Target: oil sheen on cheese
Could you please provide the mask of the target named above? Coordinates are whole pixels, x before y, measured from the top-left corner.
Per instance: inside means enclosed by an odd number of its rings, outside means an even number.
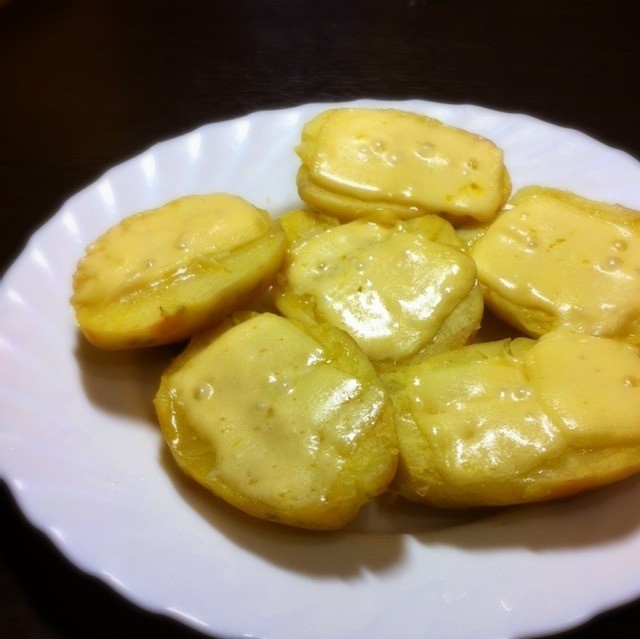
[[[360,200],[401,204],[413,210],[413,216],[429,212],[473,217],[479,220],[490,220],[505,201],[505,173],[502,151],[488,140],[463,130],[448,126],[434,119],[397,110],[342,109],[324,113],[324,124],[312,142],[303,143],[299,151],[314,183],[330,191]]]
[[[401,359],[412,355],[429,343],[453,310],[475,285],[475,266],[470,258],[459,250],[429,240],[416,233],[407,231],[400,225],[389,227],[371,222],[356,221],[325,231],[307,240],[296,249],[287,274],[290,286],[296,294],[314,296],[318,318],[348,332],[372,360]]]
[[[266,214],[240,198],[223,193],[204,196],[187,196],[171,202],[161,208],[131,216],[112,228],[96,243],[88,248],[87,255],[82,264],[84,281],[82,289],[77,292],[75,302],[81,304],[98,304],[102,301],[119,300],[143,290],[153,289],[170,279],[176,281],[195,268],[220,269],[218,262],[231,252],[263,236],[270,229]]]
[[[478,268],[478,279],[491,291],[520,307],[540,310],[553,317],[555,326],[565,326],[577,331],[602,336],[626,336],[630,324],[640,314],[640,235],[628,225],[604,215],[594,215],[590,210],[576,205],[575,200],[557,197],[543,189],[532,188],[514,201],[513,207],[500,215],[474,247],[472,253]]]
[[[189,361],[172,379],[173,388],[183,407],[184,416],[201,437],[210,443],[215,456],[216,471],[223,482],[234,486],[244,494],[267,502],[281,495],[295,502],[322,499],[322,493],[338,479],[344,461],[373,426],[386,403],[382,387],[373,388],[330,364],[329,355],[318,342],[285,318],[263,313],[227,331]]]
[[[555,331],[545,336],[530,352],[526,360],[527,371],[534,381],[536,392],[549,411],[559,417],[563,424],[565,437],[572,445],[585,446],[637,445],[640,440],[640,357],[636,348],[622,341],[597,338],[593,336]]]
[[[523,369],[522,360],[502,353],[494,357],[436,368],[417,368],[417,374],[411,380],[412,412],[416,423],[434,454],[440,471],[449,482],[458,485],[478,483],[489,480],[505,480],[529,471],[560,454],[565,445],[558,429],[539,402]]]
[[[465,356],[441,355],[424,365],[410,368],[414,372],[403,382],[410,400],[412,417],[435,456],[439,471],[451,483],[460,486],[496,480],[500,481],[531,473],[562,455],[577,454],[576,464],[580,464],[578,450],[640,445],[640,356],[636,348],[619,340],[590,336],[559,329],[535,341],[519,337],[520,348],[514,353],[496,343],[466,347]]]

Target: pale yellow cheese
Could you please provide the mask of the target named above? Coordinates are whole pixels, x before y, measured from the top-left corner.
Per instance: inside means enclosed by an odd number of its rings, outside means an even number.
[[[421,363],[383,376],[396,408],[401,461],[394,487],[407,498],[443,506],[461,506],[513,504],[568,495],[624,478],[640,470],[640,354],[637,348],[619,340],[584,335],[563,329],[551,332],[536,341],[525,338],[475,345],[433,357]]]
[[[348,332],[372,360],[401,359],[414,354],[430,342],[453,310],[475,285],[475,267],[472,260],[458,249],[431,241],[401,225],[389,227],[372,222],[356,221],[321,232],[292,249],[286,275],[293,294],[314,296],[318,321],[326,321]]]
[[[488,360],[482,359],[449,366],[417,368],[416,373],[408,384],[411,388],[413,417],[435,456],[439,470],[447,481],[457,485],[509,479],[527,472],[562,452],[565,442],[533,392],[529,380],[522,369],[522,362],[517,358],[501,354]]]
[[[106,349],[134,348],[181,341],[211,326],[238,308],[251,302],[266,289],[280,267],[285,250],[285,236],[277,221],[239,197],[219,193],[179,198],[156,209],[129,216],[113,227],[88,247],[74,274],[72,303],[80,329],[93,344]]]
[[[557,419],[568,441],[574,445],[589,446],[637,445],[640,441],[640,357],[637,349],[624,342],[571,333],[555,332],[542,337],[526,356],[527,371],[533,380],[538,397]]]
[[[489,290],[488,303],[500,305],[500,298],[517,307],[541,312],[550,318],[551,327],[564,326],[580,332],[604,336],[626,336],[640,313],[640,234],[623,219],[594,213],[595,203],[543,189],[529,188],[514,198],[512,207],[500,215],[471,250],[478,267],[478,278]],[[528,332],[536,332],[527,325]],[[499,300],[491,299],[493,293]]]
[[[318,503],[339,478],[344,462],[374,426],[386,402],[383,388],[369,385],[331,365],[331,357],[317,341],[286,319],[270,314],[263,314],[247,321],[226,332],[186,363],[171,379],[173,391],[180,400],[183,418],[208,443],[215,458],[216,481],[232,486],[246,497],[277,505],[282,497],[301,508],[305,502]]]
[[[307,177],[314,185],[331,193],[352,198],[357,202],[400,205],[400,217],[413,217],[426,213],[444,213],[454,216],[469,216],[479,220],[490,220],[508,196],[508,183],[501,150],[488,140],[463,130],[448,126],[432,118],[393,109],[338,109],[323,113],[303,130],[303,141],[297,150],[303,162]],[[349,217],[358,217],[360,207],[355,203]],[[345,214],[341,207],[336,211],[321,209],[337,215]],[[306,189],[302,187],[301,196],[305,199]],[[313,195],[311,205],[319,204]]]
[[[99,242],[87,247],[87,257],[83,261],[83,286],[78,288],[74,300],[76,304],[100,304],[112,300],[124,301],[136,292],[156,288],[170,278],[175,281],[188,276],[189,269],[198,266],[210,270],[224,270],[218,262],[231,252],[264,235],[269,229],[268,217],[243,199],[228,194],[217,194],[213,196],[188,196],[173,201],[156,210],[133,215],[111,229]]]

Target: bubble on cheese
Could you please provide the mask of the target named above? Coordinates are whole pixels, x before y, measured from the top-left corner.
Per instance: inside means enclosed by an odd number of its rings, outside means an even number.
[[[510,209],[501,214],[471,250],[478,269],[478,278],[489,290],[520,307],[542,310],[553,318],[555,326],[566,326],[576,331],[603,336],[625,336],[640,312],[640,234],[622,221],[605,215],[593,214],[599,204],[546,189],[529,188],[517,195]]]
[[[637,349],[625,342],[560,331],[544,335],[526,357],[527,372],[534,381],[536,392],[545,406],[561,425],[565,436],[572,445],[590,447],[625,445],[637,445],[640,441],[640,356]]]
[[[410,374],[401,373],[388,376],[392,384],[401,383],[408,400],[411,417],[432,452],[438,470],[448,483],[458,486],[480,485],[484,482],[509,482],[521,476],[534,475],[564,455],[572,456],[577,469],[580,464],[580,451],[640,445],[640,354],[637,348],[619,340],[585,335],[562,329],[551,332],[536,341],[523,338],[510,342],[476,345],[448,354],[444,354],[408,369]],[[401,427],[399,434],[402,448],[403,432]]]
[[[97,242],[88,247],[86,256],[81,263],[82,286],[78,287],[74,299],[74,304],[99,304],[113,300],[123,300],[139,291],[156,288],[169,280],[174,281],[193,276],[192,269],[222,270],[220,263],[231,252],[265,235],[270,230],[267,215],[241,198],[225,194],[215,194],[206,196],[188,196],[173,201],[160,208],[131,216],[112,228]]]
[[[472,361],[450,366],[417,368],[418,372],[411,380],[412,414],[436,458],[439,470],[447,480],[456,485],[462,485],[509,479],[527,472],[560,454],[566,445],[557,428],[534,394],[529,381],[518,358],[503,353],[488,360]]]
[[[420,233],[408,231],[402,226],[388,227],[373,222],[356,221],[324,231],[300,244],[293,252],[287,275],[289,284],[295,294],[314,296],[318,318],[348,332],[372,360],[400,359],[414,354],[430,342],[453,310],[475,285],[475,267],[471,259],[459,250],[424,238]]]
[[[361,201],[399,204],[406,208],[403,217],[412,217],[426,213],[445,213],[455,216],[470,216],[479,220],[490,220],[508,197],[508,183],[501,150],[490,141],[472,133],[446,125],[432,118],[393,109],[338,109],[323,113],[303,131],[303,142],[298,149],[311,181],[320,188]]]
[[[272,314],[262,314],[227,331],[194,357],[172,377],[172,386],[181,403],[184,417],[203,439],[211,443],[217,476],[251,498],[268,502],[281,495],[298,503],[317,502],[339,477],[344,462],[377,421],[386,402],[383,388],[371,386],[333,366],[330,356],[316,340],[286,319]]]

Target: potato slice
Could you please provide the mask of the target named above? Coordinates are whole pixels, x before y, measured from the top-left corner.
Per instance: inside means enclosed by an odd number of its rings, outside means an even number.
[[[313,213],[298,212],[282,217],[282,223],[289,238],[290,245],[282,277],[275,289],[276,303],[282,314],[307,323],[329,322],[350,334],[376,366],[385,368],[431,353],[465,344],[478,329],[483,309],[481,294],[476,285],[475,263],[459,249],[460,243],[452,227],[436,215],[388,224],[361,219],[337,227],[325,218],[316,220],[314,229]]]
[[[297,180],[300,197],[313,209],[348,220],[383,211],[392,212],[400,218],[411,218],[430,213],[448,215],[451,221],[473,219],[485,221],[492,219],[510,195],[511,185],[503,160],[503,152],[490,141],[469,132],[446,125],[432,118],[393,109],[335,109],[322,113],[304,126],[301,143],[296,150],[302,161]]]
[[[394,475],[397,457],[397,445],[391,404],[370,363],[348,336],[329,325],[304,328],[282,317],[267,313],[257,314],[236,325],[227,324],[210,335],[198,336],[164,374],[155,401],[158,417],[168,445],[181,468],[216,495],[253,516],[285,524],[312,529],[335,529],[346,525],[369,499],[385,490]]]
[[[624,342],[558,330],[548,334],[536,342],[526,338],[474,345],[438,356],[382,377],[392,396],[397,415],[400,457],[394,488],[406,498],[443,507],[505,505],[558,498],[616,481],[640,471],[640,356],[636,348]]]
[[[224,318],[227,314],[256,297],[267,287],[281,263],[285,249],[285,235],[277,222],[241,198],[224,194],[182,197],[159,208],[127,217],[88,247],[74,274],[72,303],[80,329],[93,344],[106,349],[116,349],[155,345],[180,341]]]
[[[484,286],[487,305],[505,320],[534,338],[560,326],[594,335],[619,337],[640,345],[640,213],[622,207],[591,201],[563,191],[538,187],[529,187],[519,191],[504,211],[473,246],[471,253],[478,266],[478,278]]]

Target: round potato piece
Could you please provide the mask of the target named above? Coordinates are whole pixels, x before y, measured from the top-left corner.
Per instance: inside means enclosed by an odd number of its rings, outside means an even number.
[[[524,338],[469,346],[454,352],[440,354],[417,366],[409,367],[381,377],[391,394],[396,412],[400,451],[399,468],[392,488],[410,500],[451,508],[516,504],[562,497],[614,482],[640,471],[640,355],[635,347],[616,340],[560,331],[551,332],[537,342]]]
[[[297,180],[300,197],[314,210],[334,215],[346,221],[381,212],[392,212],[401,219],[417,217],[428,213],[445,215],[454,223],[470,220],[490,221],[508,198],[511,190],[511,182],[503,161],[503,152],[490,141],[472,133],[446,125],[432,118],[394,109],[334,109],[322,113],[304,126],[301,144],[295,149],[302,161]]]
[[[386,489],[396,469],[397,445],[392,407],[385,391],[366,357],[346,334],[328,325],[304,328],[280,316],[268,313],[251,315],[239,324],[226,323],[208,335],[197,336],[164,374],[154,404],[166,440],[179,466],[188,474],[227,502],[256,517],[294,526],[313,529],[337,529],[346,525],[366,502]]]
[[[178,342],[211,325],[258,296],[270,283],[281,264],[286,244],[284,233],[276,221],[241,198],[225,194],[213,194],[202,196],[188,196],[171,202],[157,209],[137,214],[125,219],[88,247],[74,274],[72,302],[80,328],[90,342],[105,349],[120,349]]]
[[[437,216],[427,216],[407,221],[383,223],[367,219],[336,226],[327,216],[316,219],[311,212],[293,212],[280,219],[290,242],[285,265],[274,291],[277,306],[284,315],[308,324],[328,322],[350,334],[379,370],[391,368],[399,363],[419,361],[428,354],[464,345],[477,331],[483,310],[482,295],[476,284],[475,264],[460,248],[460,243],[451,225]]]
[[[596,202],[559,190],[537,187],[526,187],[514,196],[505,210],[473,245],[471,253],[478,266],[478,278],[484,288],[486,305],[506,321],[530,336],[536,337],[561,326],[589,334],[622,338],[640,346],[640,213],[622,207]]]

